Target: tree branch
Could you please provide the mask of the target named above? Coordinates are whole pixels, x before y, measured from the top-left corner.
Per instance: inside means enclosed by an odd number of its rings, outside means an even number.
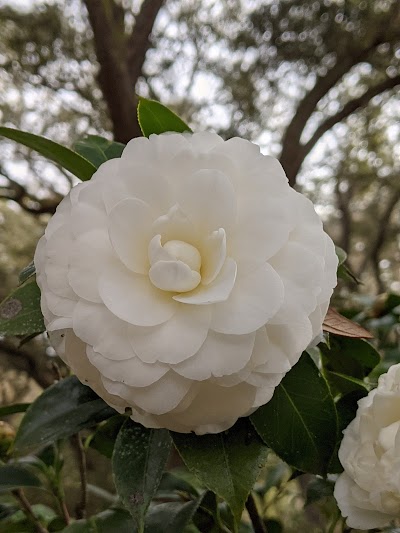
[[[386,242],[386,235],[390,226],[389,223],[391,217],[397,205],[400,201],[400,188],[395,191],[395,192],[389,201],[381,216],[380,220],[377,223],[378,230],[374,239],[369,249],[369,252],[364,260],[362,267],[361,267],[363,271],[366,267],[368,262],[371,261],[375,279],[379,292],[383,292],[385,289],[381,279],[379,266],[380,256],[383,247]]]
[[[290,185],[294,186],[296,182],[296,178],[304,159],[308,153],[305,148],[300,142],[301,136],[308,121],[316,109],[318,103],[343,77],[350,69],[361,62],[366,60],[379,45],[387,42],[386,30],[387,20],[385,19],[382,23],[373,41],[363,48],[356,51],[351,50],[349,46],[341,56],[338,56],[335,64],[328,72],[325,76],[319,76],[314,86],[304,97],[297,107],[297,110],[285,132],[282,142],[282,148],[280,157],[280,161],[287,175]],[[399,9],[399,5],[395,5],[393,12],[389,14],[392,21]]]
[[[136,98],[134,94],[134,90],[125,59],[124,35],[120,35],[121,29],[114,18],[113,5],[113,0],[84,0],[88,12],[89,20],[93,30],[95,50],[99,64],[98,82],[107,104],[113,126],[115,140],[125,143],[132,138],[140,136],[141,133],[136,114]]]
[[[388,90],[400,85],[400,74],[392,78],[387,78],[382,82],[370,88],[359,97],[347,102],[339,112],[334,115],[327,118],[316,130],[309,141],[303,146],[303,152],[307,155],[315,145],[321,137],[335,125],[340,122],[359,109],[366,106],[372,98]]]
[[[138,79],[141,75],[146,53],[150,45],[149,39],[155,19],[164,0],[144,0],[139,13],[136,18],[134,29],[130,37],[126,39],[123,17],[123,10],[112,0],[84,0],[94,35],[94,43],[97,57],[100,67],[98,77],[99,84],[107,104],[113,126],[115,140],[125,143],[135,137],[141,136],[141,132],[136,115],[137,99],[134,91]]]
[[[127,43],[127,64],[132,86],[135,87],[138,79],[142,74],[143,65],[145,60],[146,53],[150,46],[150,37],[154,24],[155,20],[164,0],[144,0],[139,13],[136,17],[134,27],[131,35]]]

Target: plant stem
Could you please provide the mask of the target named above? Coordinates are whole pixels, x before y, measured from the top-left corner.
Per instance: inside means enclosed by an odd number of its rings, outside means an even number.
[[[252,493],[250,493],[247,499],[246,504],[246,508],[252,523],[253,527],[255,533],[267,533],[267,529],[262,520],[258,512],[256,504],[254,497]]]
[[[72,442],[76,451],[79,468],[80,475],[81,489],[81,496],[80,500],[75,509],[77,519],[81,519],[86,517],[87,497],[87,481],[86,458],[85,451],[83,446],[81,437],[79,433],[72,437]]]
[[[35,527],[38,533],[48,533],[48,530],[41,524],[39,520],[35,515],[31,506],[24,493],[22,489],[12,490],[12,493],[19,503],[22,509],[28,518]]]

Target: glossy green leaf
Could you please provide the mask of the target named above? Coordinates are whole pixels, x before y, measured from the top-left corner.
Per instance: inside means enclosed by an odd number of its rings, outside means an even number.
[[[26,281],[30,278],[35,275],[35,266],[33,261],[31,261],[27,266],[23,268],[19,275],[19,280],[20,284],[24,283]]]
[[[90,135],[77,142],[74,146],[74,150],[89,161],[97,168],[103,163],[110,159],[122,157],[121,155],[125,147],[122,143],[111,141],[103,137],[95,135]]]
[[[88,442],[89,446],[108,458],[111,458],[117,436],[122,426],[126,420],[126,416],[118,414],[110,418],[98,427],[93,435],[89,438]]]
[[[98,514],[93,516],[86,520],[79,520],[71,524],[62,530],[62,533],[136,533],[137,530],[129,513],[122,509],[108,509]]]
[[[335,251],[338,258],[339,262],[338,266],[342,265],[346,260],[347,258],[347,254],[343,249],[338,246],[335,246]]]
[[[327,371],[324,374],[333,391],[342,394],[347,394],[355,390],[361,390],[367,392],[369,390],[366,384],[362,380],[343,374],[335,372]]]
[[[321,344],[320,348],[323,356],[323,362],[325,370],[336,372],[340,374],[351,376],[360,380],[370,373],[373,368],[380,362],[380,356],[374,346],[364,339],[343,337],[331,334],[329,346]]]
[[[0,492],[8,491],[24,487],[43,487],[40,479],[24,466],[22,465],[7,464],[0,467]]]
[[[174,444],[186,465],[206,487],[224,499],[229,504],[238,525],[248,495],[258,477],[260,470],[264,465],[268,453],[268,449],[258,436],[247,419],[240,419],[233,428],[222,433],[199,436],[191,434],[172,433]]]
[[[48,139],[26,132],[11,128],[0,127],[0,135],[24,145],[36,151],[46,158],[67,170],[83,181],[89,180],[97,168],[89,161],[77,153]]]
[[[289,464],[302,471],[324,475],[327,470],[327,466],[334,450],[337,431],[337,415],[333,399],[327,383],[308,354],[304,352],[299,361],[287,374],[275,390],[273,398],[268,403],[257,410],[250,418],[260,436],[273,449],[276,454]]]
[[[11,336],[15,336],[30,335],[43,332],[45,329],[43,318],[40,307],[40,290],[35,281],[31,281],[15,289],[0,305],[0,335]]]
[[[191,130],[187,124],[172,111],[158,102],[144,98],[140,98],[138,106],[138,119],[143,135],[148,137],[152,134],[159,134],[167,132],[176,132],[181,133],[186,131],[190,132]]]
[[[29,403],[18,403],[20,404],[15,404],[3,406],[0,406],[0,418],[14,414],[18,413],[22,413],[26,411],[31,404]]]
[[[89,388],[81,383],[76,376],[70,376],[56,383],[44,391],[31,405],[27,411],[19,427],[13,446],[13,453],[19,455],[26,454],[56,440],[70,436],[85,428],[90,427],[116,414],[114,410],[110,407]]]
[[[145,528],[145,533],[173,533],[184,532],[186,526],[189,524],[198,508],[201,501],[201,497],[195,500],[184,503],[163,503],[155,506],[150,510],[146,519]]]
[[[152,499],[158,488],[171,448],[171,439],[168,430],[148,429],[128,419],[122,427],[116,440],[112,460],[114,480],[118,495],[123,503],[130,512],[138,528],[139,532],[143,532],[145,515]]]

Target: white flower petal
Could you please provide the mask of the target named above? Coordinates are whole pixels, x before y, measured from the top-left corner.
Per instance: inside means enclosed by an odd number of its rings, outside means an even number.
[[[194,305],[206,305],[218,302],[223,302],[228,299],[235,284],[237,269],[235,261],[231,258],[227,258],[217,278],[211,283],[207,285],[200,284],[197,288],[189,293],[173,296],[173,299],[182,303]]]
[[[148,246],[151,236],[151,225],[153,221],[149,205],[141,200],[130,198],[121,201],[110,211],[109,216],[108,228],[110,239],[116,253],[126,267],[140,274],[146,274],[149,268],[148,253]]]
[[[205,306],[181,306],[177,307],[175,315],[167,321],[155,327],[137,328],[130,330],[130,341],[136,354],[145,362],[152,363],[157,361],[166,363],[175,364],[180,362],[190,357],[198,351],[205,340],[207,335],[211,318],[211,309]]]
[[[166,413],[174,409],[182,400],[188,392],[191,385],[191,381],[176,375],[174,372],[170,371],[160,379],[148,387],[130,387],[120,382],[107,379],[109,378],[102,377],[103,384],[107,391],[115,395],[120,396],[129,402],[148,412],[158,415]]]
[[[89,345],[97,352],[101,353],[105,357],[110,360],[122,360],[132,358],[135,354],[129,341],[128,331],[131,326],[114,315],[102,304],[98,304],[80,300],[75,307],[73,315],[73,328],[76,336]]]
[[[256,389],[246,383],[241,383],[232,387],[220,387],[217,382],[205,381],[198,390],[198,393],[184,411],[177,410],[176,417],[180,424],[187,427],[186,432],[191,428],[196,434],[215,433],[221,432],[233,425],[240,416],[244,416],[253,406],[256,394]]]
[[[101,353],[94,351],[92,347],[88,347],[87,354],[89,360],[101,373],[105,377],[113,381],[118,381],[128,386],[137,387],[146,387],[156,382],[168,372],[170,368],[166,365],[156,364],[147,364],[143,362],[137,357],[130,357],[129,359],[117,360],[111,365],[109,359],[105,358]]]
[[[276,373],[280,374],[289,371],[292,366],[285,351],[281,347],[279,342],[275,342],[268,337],[267,330],[269,330],[269,326],[258,329],[256,333],[256,337],[253,352],[251,358],[251,363],[255,372],[272,373]]]
[[[367,530],[374,528],[381,528],[389,524],[389,522],[396,517],[378,511],[372,508],[370,509],[363,508],[359,506],[359,502],[354,498],[352,490],[356,485],[352,479],[344,472],[339,477],[335,484],[334,495],[343,516],[346,517],[346,522],[348,527],[356,529]]]
[[[151,240],[148,247],[148,256],[150,264],[152,265],[158,261],[162,260],[166,261],[170,260],[174,260],[174,259],[162,245],[161,240],[161,235],[155,235]]]
[[[202,246],[202,267],[201,269],[202,283],[206,285],[214,281],[220,272],[224,264],[226,257],[226,233],[224,229],[220,228],[209,235],[204,242]]]
[[[228,254],[236,258],[239,264],[242,262],[253,262],[257,264],[267,261],[283,247],[287,242],[289,234],[293,227],[284,198],[274,197],[269,196],[261,202],[261,206],[257,208],[255,201],[251,201],[246,207],[240,210],[238,216],[238,224],[228,241]]]
[[[198,381],[203,381],[210,378],[211,376],[220,377],[233,374],[246,366],[252,354],[255,338],[255,333],[251,333],[246,335],[224,335],[210,331],[205,341],[197,353],[188,359],[174,366],[175,371],[185,377]]]
[[[102,302],[98,290],[98,282],[100,274],[103,270],[107,268],[110,262],[117,261],[109,240],[108,233],[103,230],[93,230],[85,233],[76,240],[71,247],[67,277],[69,283],[74,292],[81,298],[94,302]]]
[[[139,161],[134,162],[123,156],[119,165],[119,179],[116,185],[111,179],[104,185],[103,196],[107,211],[110,212],[120,200],[136,198],[150,205],[152,212],[157,216],[167,211],[171,206],[171,198],[170,187],[167,181],[162,175],[159,169],[156,170],[148,166],[142,165]]]
[[[171,240],[180,240],[196,246],[198,238],[198,234],[197,230],[193,224],[183,212],[181,208],[176,203],[168,212],[168,213],[155,220],[152,227],[152,234],[160,234],[163,242],[167,242]]]
[[[152,285],[147,276],[140,275],[129,271],[122,265],[114,265],[101,274],[99,281],[99,293],[105,305],[113,314],[131,324],[141,326],[151,326],[163,323],[172,317],[176,309],[176,304],[169,294],[159,290]]]
[[[249,333],[256,330],[265,324],[278,310],[283,301],[283,285],[279,276],[271,266],[266,263],[255,270],[241,274],[240,269],[234,288],[229,297],[225,302],[219,303],[214,306],[213,316],[211,324],[211,328],[220,333],[235,334],[240,334]]]
[[[209,233],[220,228],[228,229],[234,226],[236,219],[236,196],[230,179],[224,174],[217,170],[205,169],[199,171],[187,178],[180,191],[178,191],[179,199],[179,204],[183,211],[196,227],[200,228],[204,232]]]
[[[185,292],[193,290],[200,282],[201,278],[199,273],[194,271],[187,265],[181,261],[158,261],[149,269],[149,277],[154,286],[164,291],[181,292]]]

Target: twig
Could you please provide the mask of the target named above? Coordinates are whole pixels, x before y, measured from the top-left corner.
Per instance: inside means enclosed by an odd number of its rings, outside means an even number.
[[[247,499],[246,504],[246,508],[252,523],[253,527],[255,533],[267,533],[267,529],[262,520],[258,512],[255,500],[251,492]]]
[[[27,517],[35,527],[38,533],[48,533],[48,530],[43,526],[35,515],[31,506],[24,493],[22,489],[12,490],[12,493],[19,503],[21,507],[25,513]]]
[[[78,433],[72,437],[72,442],[77,455],[77,458],[79,467],[81,486],[81,496],[80,500],[75,509],[76,517],[78,519],[85,518],[86,514],[87,500],[87,480],[86,461],[86,457],[85,452],[80,434]]]

